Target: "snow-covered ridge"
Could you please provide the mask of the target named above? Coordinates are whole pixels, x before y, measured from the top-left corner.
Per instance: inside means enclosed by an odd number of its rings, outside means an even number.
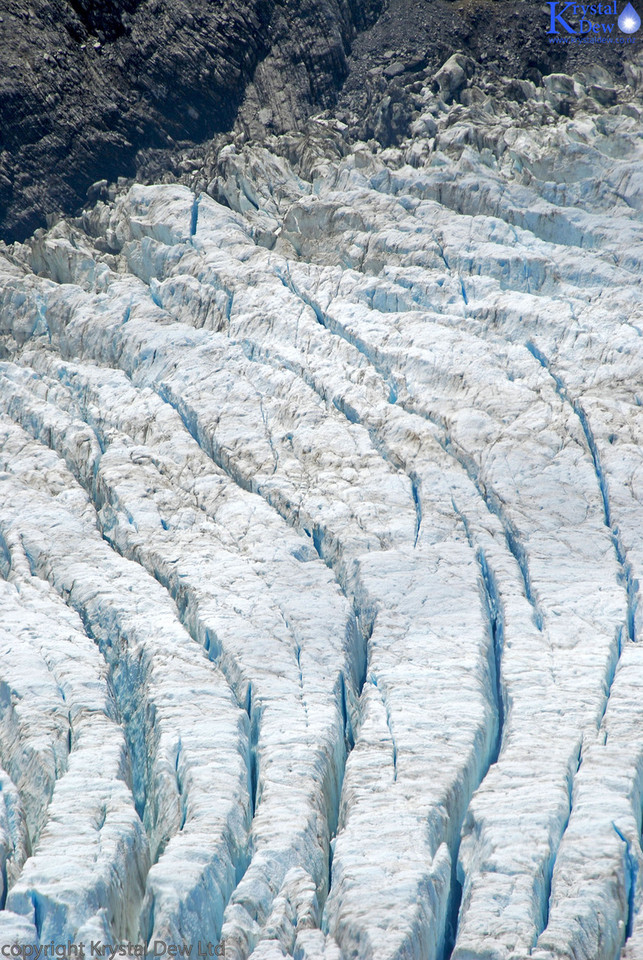
[[[228,206],[180,185],[141,186],[0,255],[0,601],[3,610],[0,650],[0,855],[5,899],[0,942],[225,940],[225,957],[442,960],[642,957],[643,616],[639,586],[643,564],[642,172],[641,109],[631,90],[607,111],[590,94],[599,78],[548,78],[543,92],[524,88],[525,106],[504,105],[481,92],[451,107],[456,59],[429,92],[412,143],[375,154],[364,144],[338,150],[338,131],[319,123],[317,135],[223,151],[213,190]],[[573,118],[559,112],[562,96],[579,100]]]

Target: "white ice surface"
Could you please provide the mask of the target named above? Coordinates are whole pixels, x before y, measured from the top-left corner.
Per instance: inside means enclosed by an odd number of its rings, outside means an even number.
[[[224,938],[227,957],[382,960],[554,960],[641,960],[643,954],[641,818],[643,759],[643,613],[638,590],[643,572],[641,130],[626,90],[612,113],[580,105],[571,120],[551,109],[563,80],[550,79],[528,104],[540,124],[488,97],[450,108],[431,97],[414,142],[375,155],[363,144],[334,155],[284,159],[288,146],[225,148],[218,188],[230,207],[178,185],[141,186],[85,215],[85,231],[64,222],[0,257],[0,605],[3,612],[0,646],[0,857],[7,894],[0,939],[27,942],[95,936],[179,942]]]

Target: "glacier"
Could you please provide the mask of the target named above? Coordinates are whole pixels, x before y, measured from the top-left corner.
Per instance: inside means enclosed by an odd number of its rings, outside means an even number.
[[[301,133],[230,144],[220,151],[208,191],[196,194],[183,183],[141,184],[0,252],[0,845],[2,900],[0,939],[5,945],[81,941],[164,943],[223,942],[232,960],[444,960],[637,960],[643,957],[643,614],[639,586],[643,570],[643,365],[641,69],[633,69],[609,108],[596,92],[608,82],[601,69],[522,84],[520,102],[465,78],[456,55],[423,91],[426,108],[398,148],[347,142],[342,124],[320,115]]]

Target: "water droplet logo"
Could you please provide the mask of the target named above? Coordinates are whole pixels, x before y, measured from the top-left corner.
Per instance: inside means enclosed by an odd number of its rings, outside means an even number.
[[[628,34],[632,34],[638,31],[641,25],[641,19],[634,7],[628,2],[618,19],[618,26],[621,32]]]

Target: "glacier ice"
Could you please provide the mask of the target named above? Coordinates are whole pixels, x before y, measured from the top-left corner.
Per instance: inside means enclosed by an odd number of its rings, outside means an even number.
[[[311,134],[222,150],[215,199],[179,184],[141,185],[0,253],[0,760],[0,854],[3,894],[0,940],[26,943],[52,940],[225,941],[225,957],[434,960],[633,959],[643,956],[642,883],[643,689],[641,578],[642,429],[641,142],[634,95],[605,111],[587,97],[583,78],[552,77],[538,90],[525,82],[529,116],[483,92],[452,105],[426,90],[427,112],[407,144],[375,153],[364,143],[337,149],[337,133],[320,119]],[[555,112],[561,89],[580,100],[573,118]],[[441,94],[461,81],[457,61],[442,75]]]

